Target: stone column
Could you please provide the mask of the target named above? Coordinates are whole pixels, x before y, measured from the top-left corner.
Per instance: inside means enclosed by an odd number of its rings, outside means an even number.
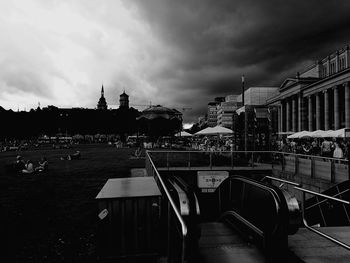
[[[282,103],[281,101],[281,106],[280,104],[277,108],[278,124],[278,131],[279,133],[282,132],[282,126],[283,128],[282,123],[282,116],[281,118],[282,112],[282,106],[283,108]]]
[[[334,128],[335,130],[340,129],[340,124],[339,103],[339,92],[338,87],[334,87]]]
[[[348,82],[347,81],[344,85],[345,95],[345,126],[346,128],[350,128],[350,86]]]
[[[320,130],[321,128],[321,104],[320,99],[321,101],[320,94],[321,93],[317,93],[316,96],[316,130]]]
[[[295,97],[293,97],[292,100],[292,131],[295,132],[297,131],[297,105],[296,101],[297,102]]]
[[[329,130],[330,129],[329,120],[329,94],[328,90],[325,90],[324,93],[324,123],[325,130]]]
[[[308,129],[309,131],[313,131],[313,121],[312,123],[313,118],[312,105],[312,98],[310,95],[308,98]]]
[[[303,127],[303,110],[304,112],[303,103],[303,98],[301,94],[299,94],[298,97],[298,131],[302,131]]]
[[[286,101],[286,130],[287,132],[290,131],[290,127],[291,129],[290,124],[290,102],[287,98]]]

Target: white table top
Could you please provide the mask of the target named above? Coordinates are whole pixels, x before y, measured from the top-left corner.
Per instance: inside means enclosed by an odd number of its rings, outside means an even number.
[[[109,179],[96,197],[96,199],[124,198],[131,197],[159,196],[161,195],[158,187],[153,177],[133,177],[131,178],[121,178]]]

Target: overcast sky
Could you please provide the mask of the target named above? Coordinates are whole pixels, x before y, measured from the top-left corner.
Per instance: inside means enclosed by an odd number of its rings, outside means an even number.
[[[105,94],[108,104],[115,107],[123,89],[129,94],[131,104],[159,104],[172,107],[192,107],[191,111],[184,111],[185,122],[190,122],[206,111],[207,103],[215,97],[240,93],[240,75],[245,74],[247,86],[280,85],[284,78],[293,76],[307,65],[350,43],[350,1],[344,0],[264,0],[224,0],[220,1],[200,0],[82,0],[78,1],[68,0],[0,0],[0,105],[6,109],[36,108],[40,101],[41,106],[54,105],[61,107],[96,107],[102,83],[105,88]]]

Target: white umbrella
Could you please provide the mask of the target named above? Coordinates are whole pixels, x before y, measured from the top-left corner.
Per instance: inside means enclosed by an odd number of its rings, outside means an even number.
[[[181,131],[181,132],[175,135],[178,137],[189,137],[193,135],[185,131]]]
[[[287,139],[292,139],[299,138],[299,134],[302,132],[298,132],[291,134],[287,136]]]
[[[204,129],[200,131],[199,131],[193,135],[208,135],[213,128],[212,127],[208,127]]]
[[[312,132],[311,131],[310,136],[314,138],[318,138],[323,137],[323,136],[325,133],[325,131],[321,130],[317,130]]]
[[[335,137],[333,135],[335,131],[333,130],[327,130],[326,132],[325,130],[322,136],[324,138]]]
[[[343,138],[345,137],[345,128],[337,130],[336,130],[332,132],[332,136],[330,137],[334,137]]]
[[[233,131],[227,128],[221,126],[218,126],[214,127],[209,127],[202,130],[194,134],[197,135],[213,135],[224,134],[228,134],[233,133]]]
[[[309,131],[300,131],[288,136],[287,138],[290,139],[303,138],[307,137],[311,137],[310,133],[311,134]]]

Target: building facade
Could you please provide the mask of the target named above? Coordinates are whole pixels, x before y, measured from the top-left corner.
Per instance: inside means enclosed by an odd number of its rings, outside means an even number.
[[[302,73],[298,73],[296,77],[286,79],[279,88],[279,93],[275,96],[267,101],[268,105],[277,106],[278,112],[278,131],[281,133],[296,132],[304,130],[312,131],[317,130],[336,130],[342,128],[350,128],[350,89],[349,85],[350,79],[350,53],[349,46],[344,47],[346,48],[341,49],[313,64]]]
[[[244,105],[236,110],[234,117],[233,132],[234,130],[236,144],[240,150],[270,150],[272,133],[271,126],[273,113],[265,103],[278,92],[279,87],[251,87],[244,91]],[[240,95],[237,99],[241,101],[242,95]]]
[[[217,117],[218,105],[220,105],[220,103],[225,101],[225,97],[216,97],[214,101],[208,103],[207,113],[208,119],[207,118],[207,123],[209,127],[213,127],[217,126]]]
[[[241,101],[238,100],[239,95],[229,95],[225,97],[225,102],[221,102],[217,107],[217,124],[218,126],[222,126],[227,128],[232,129],[233,125],[233,117],[234,113],[241,105]]]

